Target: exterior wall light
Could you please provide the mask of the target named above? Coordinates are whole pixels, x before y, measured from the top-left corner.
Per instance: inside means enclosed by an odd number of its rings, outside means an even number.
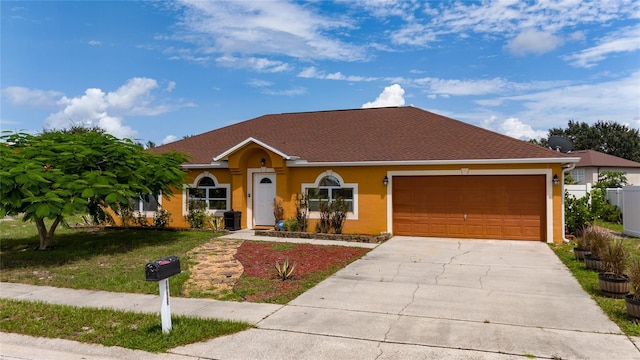
[[[388,185],[389,181],[388,177],[385,174],[385,177],[383,179],[383,185],[386,187]]]
[[[557,175],[558,174],[554,174],[553,178],[552,182],[553,180],[553,185],[559,185],[560,181]]]
[[[266,162],[265,158],[262,158],[261,161],[261,167],[265,167],[266,163]]]

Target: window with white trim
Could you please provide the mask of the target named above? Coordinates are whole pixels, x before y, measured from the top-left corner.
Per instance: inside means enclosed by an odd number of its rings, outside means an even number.
[[[161,205],[159,201],[161,194],[154,195],[152,194],[139,194],[137,198],[130,198],[129,202],[131,206],[131,210],[140,216],[147,217],[153,217],[158,210]]]
[[[574,181],[575,182],[580,184],[584,184],[585,180],[585,169],[579,168],[577,169],[575,169],[571,170],[570,174]]]
[[[140,194],[138,199],[134,199],[134,211],[143,212],[156,212],[159,206],[158,199],[161,196],[155,196],[151,194]]]
[[[340,198],[348,205],[349,219],[357,219],[358,197],[357,184],[351,183],[345,183],[339,175],[329,171],[319,175],[314,184],[302,184],[304,194],[308,195],[308,204],[311,218],[317,218],[319,215],[320,202],[330,202]]]
[[[216,184],[214,179],[208,176],[205,176],[200,179],[195,187],[187,189],[188,208],[194,208],[206,210],[228,210],[229,198],[229,190],[228,186],[220,186],[220,184]]]

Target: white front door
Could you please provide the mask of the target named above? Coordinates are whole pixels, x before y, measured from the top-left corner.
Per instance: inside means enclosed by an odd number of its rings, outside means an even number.
[[[275,174],[271,174],[255,173],[254,178],[253,191],[254,195],[253,202],[254,226],[271,226],[275,225],[275,220],[273,212],[274,208],[273,205],[276,192],[275,181],[276,177]]]

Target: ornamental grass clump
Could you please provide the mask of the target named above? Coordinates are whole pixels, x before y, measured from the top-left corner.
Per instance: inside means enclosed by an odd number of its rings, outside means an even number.
[[[626,268],[627,259],[629,255],[629,252],[622,239],[614,239],[607,242],[600,253],[600,257],[603,263],[604,272],[611,277],[620,278],[624,277],[624,275]]]
[[[589,236],[585,236],[585,234],[590,228],[589,227],[585,228],[584,228],[577,232],[576,237],[576,247],[580,249],[582,249],[589,250],[591,246],[590,240],[591,240]]]
[[[628,266],[628,275],[630,283],[631,288],[633,293],[633,299],[640,302],[640,257],[634,257],[629,261]]]
[[[611,240],[612,236],[607,232],[591,226],[584,229],[583,232],[582,237],[586,243],[588,243],[592,258],[601,259],[601,253],[604,249],[608,242]]]

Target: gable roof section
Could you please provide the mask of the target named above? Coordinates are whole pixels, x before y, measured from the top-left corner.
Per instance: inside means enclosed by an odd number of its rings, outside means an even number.
[[[626,159],[603,153],[593,150],[580,150],[578,151],[573,151],[572,155],[580,157],[580,161],[576,164],[575,168],[584,167],[600,167],[623,168],[640,168],[640,163]]]
[[[173,150],[190,153],[193,157],[190,164],[208,164],[227,155],[248,139],[266,145],[277,153],[311,163],[320,162],[346,163],[373,162],[448,161],[495,159],[499,160],[520,159],[552,159],[556,162],[576,162],[570,156],[414,107],[378,108],[279,114],[266,115],[157,147],[153,151],[162,152]]]
[[[240,143],[213,158],[213,161],[217,161],[224,160],[231,154],[241,148],[250,143],[254,143],[277,154],[278,155],[287,160],[295,160],[299,157],[295,156],[291,156],[283,153],[277,149],[273,148],[267,144],[261,142],[257,140],[250,137],[246,139]]]

